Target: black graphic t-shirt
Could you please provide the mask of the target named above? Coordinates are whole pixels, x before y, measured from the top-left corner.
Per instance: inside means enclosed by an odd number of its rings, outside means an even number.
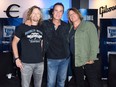
[[[15,34],[19,39],[20,37],[21,47],[21,58],[22,62],[27,63],[38,63],[43,61],[42,55],[42,51],[41,42],[43,38],[43,34],[42,30],[43,31],[41,26],[30,26],[23,24],[22,24],[16,28]]]

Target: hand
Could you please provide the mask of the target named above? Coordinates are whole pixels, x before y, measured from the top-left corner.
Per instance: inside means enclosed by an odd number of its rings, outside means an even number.
[[[24,69],[23,68],[23,66],[20,59],[18,59],[14,62],[16,62],[16,66],[21,69],[20,70]]]
[[[91,60],[87,62],[85,63],[87,64],[93,64],[94,62],[95,61]]]

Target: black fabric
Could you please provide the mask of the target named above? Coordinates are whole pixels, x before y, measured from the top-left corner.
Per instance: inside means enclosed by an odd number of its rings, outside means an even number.
[[[52,20],[46,20],[48,21],[44,21],[43,25],[44,29],[44,34],[45,38],[44,42],[46,54],[47,59],[48,58],[55,59],[59,59],[68,57],[69,55],[69,41],[68,43],[69,39],[69,28],[68,24],[62,21],[61,20],[61,25],[59,26],[57,30],[55,30],[54,25],[52,22]]]
[[[74,68],[75,70],[75,53],[74,55],[75,51],[74,53],[75,49],[75,42],[74,44],[75,40],[75,37],[74,37],[76,30],[72,29],[71,30],[69,34],[69,41],[70,45],[69,43],[70,49],[70,53],[71,61],[70,59],[71,65],[72,74],[74,75],[75,71]]]
[[[75,34],[76,30],[72,29],[71,30],[69,34],[69,39],[70,47],[70,51],[73,55],[75,53],[74,50],[75,46],[74,41],[75,43],[74,37],[75,39]]]
[[[108,79],[108,83],[109,87],[116,87],[116,54],[110,54],[109,57],[109,68]]]
[[[74,74],[76,83],[76,87],[86,87],[87,84],[89,87],[104,87],[102,86],[101,77],[101,67],[100,69],[101,65],[99,60],[96,60],[94,64],[87,64],[83,66],[79,67],[75,67],[74,70]],[[84,78],[84,74],[86,77],[85,79],[87,80],[85,82]]]
[[[38,63],[43,61],[42,57],[42,53],[41,42],[43,34],[43,31],[41,26],[28,26],[24,24],[21,24],[21,25],[17,27],[15,34],[19,39],[20,37],[21,47],[21,58],[22,62],[27,63]]]
[[[18,77],[14,77],[10,79],[6,78],[2,79],[0,82],[0,87],[21,87],[21,85],[20,81]]]
[[[7,52],[9,53],[0,53],[0,81],[7,76],[5,75],[13,72],[13,57],[11,52]]]

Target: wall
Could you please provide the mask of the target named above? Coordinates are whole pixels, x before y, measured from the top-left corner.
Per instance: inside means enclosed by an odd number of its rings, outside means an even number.
[[[89,9],[98,9],[98,24],[99,26],[99,19],[101,18],[116,18],[116,0],[89,0]],[[104,10],[113,6],[115,7],[115,9],[107,12],[103,14],[103,17],[102,16],[99,12],[100,11],[100,7],[102,7],[102,5],[104,9],[101,9],[102,12]],[[107,8],[106,7],[107,4]]]
[[[80,8],[83,8],[88,9],[88,6],[89,0],[80,0]]]
[[[16,4],[20,6],[20,7],[15,6],[11,7],[10,11],[11,10],[19,10],[19,12],[10,12],[11,15],[15,16],[19,15],[20,19],[21,18],[24,16],[24,12],[30,7],[34,5],[36,5],[42,8],[43,10],[48,9],[52,6],[53,6],[54,3],[59,2],[63,3],[65,8],[65,12],[70,6],[71,8],[71,0],[1,0],[0,5],[0,18],[6,18],[7,16],[5,12],[3,11],[7,11],[6,10],[8,7],[9,6],[12,4]],[[62,17],[65,18],[65,17],[66,16]]]
[[[65,8],[64,14],[62,18],[65,21],[67,21],[67,8],[68,10],[71,6],[71,0],[0,0],[0,52],[3,51],[9,50],[11,48],[11,44],[9,42],[7,45],[6,41],[7,40],[3,38],[5,38],[4,35],[5,35],[4,30],[7,33],[5,30],[9,30],[10,31],[14,29],[14,28],[12,29],[9,27],[14,26],[18,26],[21,22],[22,24],[22,18],[24,18],[23,21],[24,23],[26,16],[25,18],[26,14],[26,13],[28,9],[29,8],[34,5],[36,5],[40,7],[41,9],[42,7],[43,15],[43,19],[48,19],[50,16],[48,14],[49,7],[50,9],[55,3],[59,2],[63,4]],[[17,18],[11,18],[8,16],[15,17],[19,17]],[[7,26],[7,28],[4,28],[4,26]],[[8,48],[8,49],[5,48],[9,47]]]

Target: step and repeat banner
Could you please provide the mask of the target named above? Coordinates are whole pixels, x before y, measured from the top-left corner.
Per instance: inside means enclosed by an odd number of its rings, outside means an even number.
[[[1,0],[0,5],[0,17],[3,18],[12,17],[16,17],[23,18],[25,14],[24,14],[27,10],[29,8],[34,5],[38,6],[44,10],[45,11],[46,10],[50,10],[48,9],[52,8],[53,5],[58,2],[63,3],[64,7],[65,7],[64,10],[67,11],[67,9],[71,7],[71,0]],[[66,14],[64,14],[63,19],[64,19]],[[45,16],[46,18],[46,15]]]
[[[22,23],[23,19],[21,18],[0,18],[0,33],[1,31],[0,38],[0,52],[11,52],[12,48],[11,50],[11,42],[13,38],[14,33],[16,26],[20,25]]]
[[[102,60],[102,67],[103,77],[106,78],[107,78],[108,74],[109,59],[109,55],[112,54],[116,54],[116,19],[100,19],[101,32],[100,35],[100,52]]]
[[[24,22],[25,20],[26,13],[28,9],[29,8],[34,5],[36,5],[42,8],[43,16],[44,20],[49,18],[50,17],[48,12],[52,7],[54,3],[59,2],[63,3],[65,8],[65,10],[64,14],[62,18],[64,21],[68,21],[67,16],[67,11],[71,6],[72,8],[71,4],[71,0],[56,0],[58,1],[52,0],[25,0],[19,1],[21,0],[11,0],[13,1],[3,0],[5,1],[1,1],[0,6],[1,6],[0,11],[0,52],[10,52],[12,51],[11,47],[11,43],[13,36],[16,26],[17,26]],[[96,9],[79,9],[79,10],[81,13],[84,19],[85,20],[93,22],[96,26],[97,28],[98,14],[97,15],[98,11],[97,9]],[[71,74],[71,70],[70,68],[68,75],[69,73],[69,77]]]
[[[52,8],[55,3],[59,2],[63,4],[65,8],[64,11],[63,17],[61,18],[65,21],[69,21],[67,19],[67,8],[68,10],[71,6],[71,0],[48,0],[50,1],[46,0],[2,0],[0,3],[0,52],[7,52],[11,51],[11,43],[14,31],[15,31],[16,26],[17,26],[24,22],[26,17],[26,14],[28,10],[30,7],[35,5],[40,7],[42,10],[43,15],[43,19],[45,20],[50,18],[49,12],[50,8]]]
[[[107,19],[110,18],[108,19],[112,18],[110,19],[115,18],[116,18],[116,0],[89,0],[89,9],[98,9],[98,26],[100,26],[100,19],[102,18]]]
[[[71,0],[1,0],[0,5],[0,59],[1,63],[0,63],[1,65],[0,70],[1,68],[2,72],[0,72],[0,76],[1,76],[13,73],[14,75],[20,73],[16,70],[11,70],[13,69],[12,64],[13,66],[13,59],[11,53],[12,55],[12,49],[11,44],[13,37],[16,27],[25,21],[26,15],[27,12],[29,8],[35,5],[40,7],[42,10],[43,15],[43,19],[45,20],[50,18],[49,11],[53,6],[55,3],[59,2],[63,4],[65,8],[64,10],[64,14],[62,18],[64,21],[68,21],[67,18],[67,8],[68,10],[71,6]],[[7,68],[3,65],[7,64],[9,67]],[[19,53],[20,51],[20,43],[19,45]],[[9,61],[10,60],[12,61]]]
[[[90,21],[94,23],[96,26],[97,27],[98,27],[97,24],[98,20],[98,16],[97,12],[98,14],[98,9],[79,9],[79,10],[82,15],[84,20]]]
[[[100,32],[100,51],[102,62],[102,74],[104,75],[102,75],[104,79],[107,79],[108,78],[109,62],[109,55],[112,54],[116,54],[116,0],[89,0],[89,9],[98,9],[98,24]]]
[[[1,0],[0,5],[0,52],[9,52],[12,50],[11,47],[11,43],[15,29],[16,27],[25,21],[26,13],[28,9],[29,8],[34,5],[36,5],[42,8],[43,16],[44,20],[48,19],[50,18],[49,13],[48,11],[51,9],[56,2],[60,2],[64,4],[65,9],[64,14],[62,18],[64,21],[68,21],[67,16],[67,9],[68,9],[73,6],[71,6],[71,0]],[[100,0],[90,0],[89,3],[89,9],[79,9],[84,18],[84,20],[92,21],[96,26],[98,29],[98,25],[101,30],[100,37],[100,52],[102,60],[102,65],[103,77],[106,77],[107,79],[108,67],[108,58],[109,54],[115,54],[116,52],[116,19],[112,19],[115,18],[116,18],[116,3],[115,5],[116,0],[112,0],[107,2],[104,0],[98,1]],[[71,75],[71,69],[69,72],[69,75]]]

